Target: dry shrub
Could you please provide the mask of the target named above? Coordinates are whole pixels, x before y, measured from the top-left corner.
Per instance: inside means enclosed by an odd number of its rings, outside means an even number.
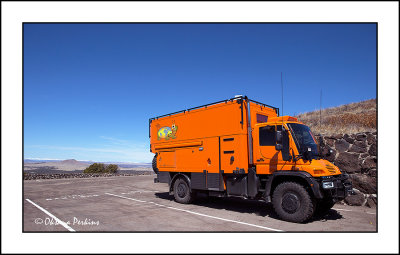
[[[372,132],[376,131],[376,125],[377,121],[376,116],[376,100],[374,99],[364,101],[325,109],[322,110],[321,124],[320,121],[320,111],[318,110],[311,112],[303,113],[296,116],[298,119],[310,127],[313,133],[318,134],[331,135],[341,133],[351,134],[361,132]]]
[[[376,128],[376,114],[374,113],[359,114],[349,113],[346,113],[334,116],[329,116],[325,118],[324,123],[328,125],[356,125],[361,127],[372,128]]]

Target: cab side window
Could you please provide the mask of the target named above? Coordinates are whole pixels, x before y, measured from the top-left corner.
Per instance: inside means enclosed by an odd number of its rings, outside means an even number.
[[[268,116],[263,115],[259,114],[256,114],[256,117],[257,123],[264,123],[268,121]]]
[[[267,126],[263,127],[260,127],[259,132],[259,138],[260,146],[275,146],[275,127],[273,126]]]

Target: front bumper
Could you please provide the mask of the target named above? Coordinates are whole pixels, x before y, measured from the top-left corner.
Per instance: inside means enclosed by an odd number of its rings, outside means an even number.
[[[339,201],[342,200],[349,195],[353,194],[353,190],[352,183],[350,179],[348,174],[344,173],[344,174],[333,176],[329,176],[321,177],[320,180],[320,188],[324,196],[324,197],[328,197],[334,199],[335,201]],[[324,186],[327,188],[322,188]]]

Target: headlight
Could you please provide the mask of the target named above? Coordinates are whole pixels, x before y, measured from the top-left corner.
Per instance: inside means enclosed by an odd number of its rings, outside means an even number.
[[[327,189],[334,188],[334,186],[333,182],[322,182],[322,187],[323,189]]]

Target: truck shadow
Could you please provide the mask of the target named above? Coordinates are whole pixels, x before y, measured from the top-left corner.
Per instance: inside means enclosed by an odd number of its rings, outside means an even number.
[[[228,198],[210,197],[199,195],[193,203],[193,204],[214,209],[237,212],[242,213],[247,213],[252,214],[263,217],[269,217],[275,219],[280,220],[276,213],[274,211],[271,203],[266,203],[262,201],[251,200],[247,200],[239,198],[229,197]],[[343,217],[340,213],[333,209],[332,209],[324,215],[316,215],[310,220],[304,223],[307,223],[317,221],[326,221],[342,219]],[[158,193],[155,193],[155,196],[159,198],[164,200],[173,201],[174,197],[167,192],[162,192]]]

